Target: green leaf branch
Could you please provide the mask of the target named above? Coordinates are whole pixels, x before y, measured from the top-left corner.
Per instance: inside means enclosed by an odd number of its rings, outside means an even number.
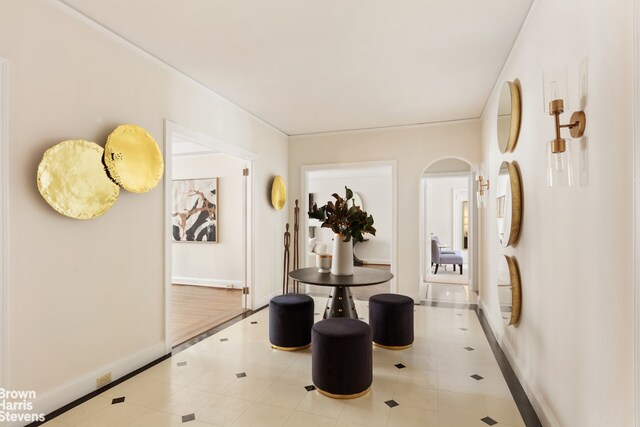
[[[319,207],[314,203],[313,207],[308,213],[309,218],[316,219],[322,222],[321,228],[329,228],[335,233],[345,235],[344,241],[347,242],[352,238],[356,241],[362,242],[366,233],[375,235],[376,230],[373,226],[374,221],[373,217],[354,204],[350,206],[348,202],[353,198],[353,192],[345,186],[345,199],[335,193],[332,196],[336,201],[328,201],[326,205]]]

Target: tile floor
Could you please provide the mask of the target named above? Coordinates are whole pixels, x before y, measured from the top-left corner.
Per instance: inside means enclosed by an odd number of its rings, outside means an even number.
[[[361,398],[349,400],[336,400],[321,395],[311,387],[311,351],[287,352],[271,350],[268,340],[268,310],[263,310],[206,339],[48,422],[45,426],[146,426],[151,427],[174,426],[305,426],[389,426],[408,427],[525,426],[520,416],[474,312],[469,310],[422,306],[415,306],[415,345],[408,350],[396,351],[373,348],[373,384],[370,392]],[[358,312],[367,320],[366,302],[357,302]],[[316,313],[322,313],[324,298],[316,298]]]

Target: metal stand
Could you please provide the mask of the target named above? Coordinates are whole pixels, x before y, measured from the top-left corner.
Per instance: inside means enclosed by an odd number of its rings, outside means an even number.
[[[293,251],[293,269],[295,270],[299,269],[299,216],[300,210],[299,205],[299,201],[297,198],[295,201],[294,216],[294,239],[293,244],[294,248]],[[293,282],[293,289],[294,293],[299,293],[299,282],[295,279]]]
[[[335,286],[331,291],[323,317],[323,319],[339,317],[358,319],[358,315],[355,306],[351,291],[349,287],[341,286]]]
[[[283,283],[283,294],[289,293],[289,270],[290,252],[289,254],[290,238],[289,225],[287,222],[286,226],[286,230],[284,234],[284,259],[283,264],[284,262]]]

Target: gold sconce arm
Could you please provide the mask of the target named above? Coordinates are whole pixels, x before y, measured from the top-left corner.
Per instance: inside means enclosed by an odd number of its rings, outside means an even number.
[[[555,139],[552,140],[551,147],[552,153],[563,153],[566,149],[566,141],[561,136],[561,128],[569,128],[571,137],[574,138],[579,138],[583,136],[586,126],[586,114],[582,111],[577,111],[572,114],[570,119],[570,123],[564,125],[560,124],[560,116],[564,111],[564,103],[562,99],[555,99],[550,102],[549,107],[549,114],[554,116],[555,120]]]

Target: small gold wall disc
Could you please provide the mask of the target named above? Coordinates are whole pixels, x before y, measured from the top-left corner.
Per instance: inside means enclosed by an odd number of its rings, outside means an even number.
[[[284,181],[282,177],[278,175],[274,178],[272,186],[271,199],[273,207],[277,210],[281,210],[285,205],[287,193],[286,188]]]
[[[110,177],[118,184],[128,191],[136,193],[144,193],[154,188],[161,180],[164,168],[163,158],[157,143],[146,130],[138,126],[129,124],[119,126],[109,135],[105,146],[104,161]]]
[[[48,204],[61,214],[75,219],[92,219],[108,211],[117,199],[119,194],[119,187],[110,180],[106,172],[102,161],[104,150],[98,144],[85,140],[66,140],[48,149],[44,154],[37,171],[37,183],[39,192]]]

